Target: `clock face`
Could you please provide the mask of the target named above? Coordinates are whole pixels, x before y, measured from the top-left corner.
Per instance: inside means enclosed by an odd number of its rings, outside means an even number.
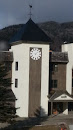
[[[39,60],[41,56],[41,52],[40,49],[36,48],[33,48],[30,52],[30,57],[34,60]]]

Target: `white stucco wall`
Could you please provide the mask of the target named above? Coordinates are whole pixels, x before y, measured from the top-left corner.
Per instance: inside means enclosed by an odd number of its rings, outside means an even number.
[[[15,45],[11,47],[12,48],[9,50],[13,52],[13,56],[14,60],[12,64],[12,89],[17,99],[16,104],[16,108],[18,108],[20,109],[17,109],[16,114],[21,117],[28,117],[28,113],[29,101],[29,53],[30,47],[33,47],[42,48],[42,61],[41,78],[41,103],[40,105],[42,109],[41,110],[41,114],[43,117],[44,113],[47,114],[48,114],[48,101],[47,94],[48,96],[48,91],[49,85],[48,87],[49,79],[49,45],[37,44],[23,43],[21,44]],[[15,71],[15,62],[17,62],[18,60],[18,71]],[[15,88],[15,79],[18,79],[18,88]],[[44,112],[42,110],[43,108]]]
[[[47,95],[48,97],[49,87],[49,46],[43,46],[42,49],[42,64],[41,77],[41,115],[44,116],[46,115],[44,114],[48,115],[48,99]]]
[[[73,130],[73,124],[70,124],[69,127],[70,130]]]
[[[68,44],[62,45],[62,52],[68,52],[68,57],[69,61],[66,68],[66,89],[71,95],[72,93],[72,76],[73,62],[73,43]]]

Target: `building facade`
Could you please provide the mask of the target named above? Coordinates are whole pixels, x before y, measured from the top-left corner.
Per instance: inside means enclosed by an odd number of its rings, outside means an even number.
[[[12,64],[12,89],[15,95],[17,100],[16,103],[16,108],[18,108],[20,109],[17,109],[17,113],[15,113],[21,117],[28,117],[35,116],[40,110],[41,108],[41,115],[45,116],[44,115],[44,114],[48,115],[48,97],[47,99],[48,91],[49,73],[49,54],[48,56],[49,49],[49,45],[34,44],[28,43],[20,43],[22,44],[14,45],[12,46],[10,50],[13,54],[14,60]],[[36,52],[37,54],[37,61],[36,58]],[[31,56],[31,52],[32,54],[34,56]]]
[[[67,77],[67,65],[69,62],[68,56],[68,52],[51,52],[50,55],[50,73],[49,75],[50,79],[49,84],[50,88],[49,91],[50,89],[49,94],[49,114],[60,114],[58,113],[68,114],[70,110],[71,106],[70,104],[72,104],[73,100],[72,91],[71,89],[71,94],[68,90],[69,89],[73,88],[71,87],[69,85],[67,90],[67,84],[66,85]],[[72,109],[73,111],[73,108]]]
[[[48,115],[48,99],[47,97],[49,89],[48,85],[49,81],[49,54],[48,56],[49,50],[49,43],[48,43],[50,39],[34,22],[30,19],[29,20],[17,33],[12,39],[10,42],[11,44],[11,49],[8,51],[13,52],[13,56],[12,71],[12,89],[15,95],[17,100],[15,104],[16,108],[18,108],[20,109],[17,109],[16,114],[20,116],[21,117],[26,117],[43,116]]]
[[[11,73],[12,84],[11,88],[17,100],[16,100],[14,104],[17,109],[15,114],[21,117],[28,117],[43,116],[47,116],[51,114],[58,114],[60,113],[67,114],[71,111],[73,111],[73,98],[72,94],[73,80],[73,66],[72,53],[73,53],[72,49],[73,44],[63,45],[62,48],[62,52],[50,52],[50,48],[49,43],[51,41],[49,37],[30,19],[29,20],[17,33],[14,37],[10,40],[11,48],[7,53],[6,51],[7,57],[7,59],[9,55],[10,57],[7,61],[11,59],[11,69]],[[4,52],[0,52],[4,55],[6,53]]]

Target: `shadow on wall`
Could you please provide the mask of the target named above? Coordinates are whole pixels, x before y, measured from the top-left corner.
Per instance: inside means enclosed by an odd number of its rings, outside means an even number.
[[[35,113],[35,117],[23,118],[18,117],[14,119],[11,121],[11,125],[5,128],[4,129],[5,130],[15,130],[13,129],[17,130],[20,129],[20,130],[26,127],[27,130],[31,129],[32,128],[37,125],[41,125],[42,122],[46,121],[48,117],[45,112],[43,108],[40,108],[38,108]],[[41,109],[41,111],[44,113],[42,114],[46,116],[43,117],[40,117],[40,110]],[[2,130],[3,130],[3,129],[2,129]]]
[[[34,113],[35,117],[41,117],[42,114],[44,117],[47,117],[45,110],[41,107],[40,106],[37,110],[36,108],[36,112]]]

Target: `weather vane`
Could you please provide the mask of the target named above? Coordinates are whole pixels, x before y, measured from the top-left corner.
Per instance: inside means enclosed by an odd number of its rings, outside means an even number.
[[[32,5],[29,5],[30,9],[30,13],[29,16],[30,14],[30,18],[31,20],[32,12],[31,14]]]

